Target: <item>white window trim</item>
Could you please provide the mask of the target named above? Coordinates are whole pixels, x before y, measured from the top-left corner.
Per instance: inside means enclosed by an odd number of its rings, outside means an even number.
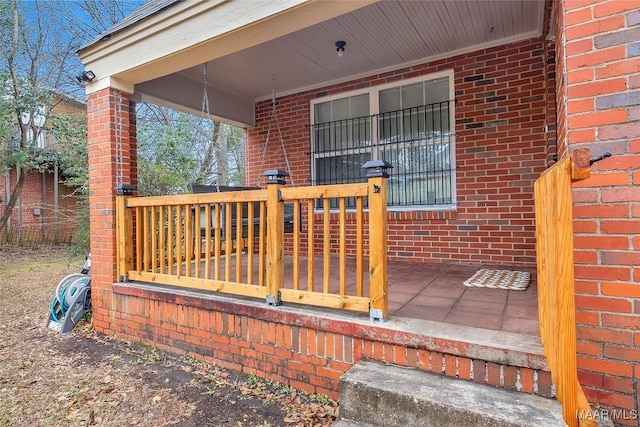
[[[455,100],[455,81],[453,68],[443,71],[392,82],[366,88],[316,98],[310,101],[310,119],[309,136],[311,144],[311,177],[315,178],[316,174],[315,167],[315,145],[313,141],[313,128],[315,124],[315,105],[321,103],[368,93],[369,97],[370,115],[379,115],[379,92],[383,90],[445,77],[449,77],[449,100]],[[452,201],[450,204],[438,205],[388,206],[388,211],[392,212],[415,211],[457,211],[457,185],[456,172],[457,168],[456,149],[455,114],[455,101],[449,109],[451,128],[451,142],[452,148],[450,154],[452,171],[451,176]],[[372,139],[378,140],[377,126],[372,126]],[[373,150],[371,159],[375,160],[377,151]],[[338,212],[332,208],[331,212]]]

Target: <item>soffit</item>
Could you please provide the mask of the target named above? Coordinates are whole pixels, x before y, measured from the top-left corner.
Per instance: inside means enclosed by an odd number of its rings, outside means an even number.
[[[274,86],[280,94],[297,92],[302,89],[370,74],[432,59],[446,57],[535,36],[541,34],[544,9],[544,2],[540,0],[490,0],[468,1],[433,0],[427,1],[383,0],[300,30],[211,61],[207,65],[208,81],[219,88],[252,99],[269,98]],[[185,78],[203,81],[203,66],[199,65],[180,72]],[[338,40],[347,41],[343,57],[338,57],[335,44]]]
[[[98,76],[98,81],[87,86],[89,92],[109,85],[138,92],[138,99],[145,99],[145,93],[174,107],[182,106],[191,111],[197,111],[202,103],[203,72],[203,64],[207,62],[207,80],[212,103],[216,108],[217,117],[224,118],[224,103],[233,101],[239,114],[232,119],[250,125],[253,101],[271,98],[273,88],[282,95],[428,61],[533,37],[542,33],[545,0],[387,0],[317,1],[295,0],[210,0],[177,2],[144,19],[134,22],[109,38],[90,45],[80,52],[84,65]],[[338,57],[335,44],[339,40],[347,41],[343,57]],[[191,86],[193,95],[200,93],[199,99],[185,100],[185,86]]]

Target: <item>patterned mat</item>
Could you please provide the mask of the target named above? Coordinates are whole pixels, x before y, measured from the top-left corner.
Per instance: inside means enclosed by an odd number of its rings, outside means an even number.
[[[524,290],[528,287],[530,280],[530,274],[526,272],[518,271],[500,270],[480,269],[472,276],[464,282],[464,285],[470,287],[481,287],[514,290]]]

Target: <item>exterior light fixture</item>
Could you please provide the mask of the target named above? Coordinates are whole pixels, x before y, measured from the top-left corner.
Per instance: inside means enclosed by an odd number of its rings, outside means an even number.
[[[346,43],[345,41],[336,41],[335,46],[336,44],[336,49],[338,56],[339,57],[343,57],[345,49]]]
[[[81,83],[88,83],[94,80],[96,76],[95,75],[92,71],[88,70],[89,71],[85,71],[77,76],[76,77],[77,81]]]
[[[387,178],[389,177],[388,170],[394,167],[386,161],[382,160],[370,160],[363,164],[362,169],[365,169],[367,171],[366,176],[367,178],[372,177],[382,177]]]

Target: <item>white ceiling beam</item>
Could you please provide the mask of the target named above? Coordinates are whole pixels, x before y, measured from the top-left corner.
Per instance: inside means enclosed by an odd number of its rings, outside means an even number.
[[[193,81],[178,74],[173,74],[135,85],[135,93],[132,99],[137,102],[148,102],[161,105],[192,114],[205,117],[208,113],[203,110],[204,87],[203,83]],[[207,93],[209,101],[209,114],[213,120],[221,119],[226,123],[241,127],[251,127],[255,125],[255,115],[253,99],[242,97],[222,90],[209,87]]]

